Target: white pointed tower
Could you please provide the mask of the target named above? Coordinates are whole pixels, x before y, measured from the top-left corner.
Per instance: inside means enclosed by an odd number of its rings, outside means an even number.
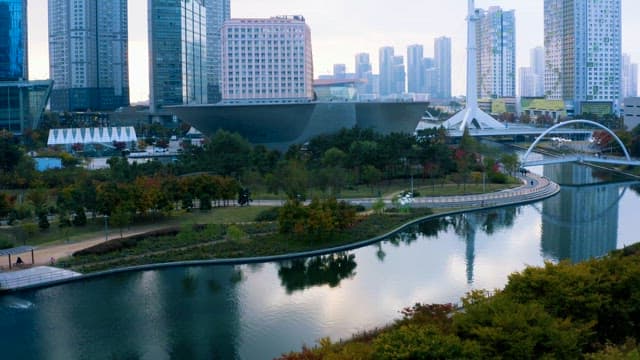
[[[478,107],[477,90],[477,73],[476,22],[480,19],[475,10],[474,0],[468,0],[468,15],[467,20],[468,24],[467,65],[467,76],[466,107],[462,110],[446,121],[443,125],[446,129],[458,129],[462,131],[467,127],[473,126],[481,129],[505,127],[492,117],[484,112]]]

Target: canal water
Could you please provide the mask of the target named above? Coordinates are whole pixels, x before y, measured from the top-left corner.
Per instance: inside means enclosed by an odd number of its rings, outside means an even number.
[[[268,359],[328,336],[335,340],[391,322],[400,316],[400,310],[417,302],[430,303],[458,302],[471,289],[492,289],[504,287],[510,273],[520,271],[527,265],[535,266],[564,259],[574,262],[603,255],[612,250],[638,242],[637,212],[640,207],[640,188],[628,179],[578,165],[556,165],[534,170],[562,184],[562,193],[538,203],[456,215],[424,222],[379,243],[346,253],[284,262],[231,266],[199,266],[127,273],[0,297],[0,348],[4,359]]]

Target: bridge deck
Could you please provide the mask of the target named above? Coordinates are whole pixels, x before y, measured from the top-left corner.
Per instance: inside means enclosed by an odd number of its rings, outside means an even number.
[[[531,135],[540,135],[545,132],[549,128],[541,128],[521,126],[512,126],[498,129],[476,129],[470,128],[468,133],[472,136],[477,137],[502,136]],[[577,135],[590,136],[593,132],[593,130],[578,129],[570,129],[560,128],[552,131],[553,134],[570,135]],[[451,137],[462,137],[463,131],[456,129],[450,129],[447,134]]]
[[[573,162],[578,162],[601,163],[617,165],[640,166],[640,161],[636,160],[632,160],[630,161],[625,158],[614,158],[601,156],[581,155],[572,155],[568,156],[563,156],[561,157],[544,159],[540,160],[526,161],[521,164],[522,167],[526,167]]]

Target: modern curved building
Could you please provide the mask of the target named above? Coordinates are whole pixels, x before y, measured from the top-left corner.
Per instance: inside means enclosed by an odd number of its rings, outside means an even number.
[[[271,104],[236,104],[190,105],[167,107],[166,109],[185,122],[190,124],[209,137],[219,129],[238,133],[254,144],[262,144],[272,148],[284,150],[293,144],[301,144],[316,136],[338,132],[342,129],[357,127],[371,129],[383,134],[398,133],[413,133],[428,106],[428,102],[307,102],[309,103]]]

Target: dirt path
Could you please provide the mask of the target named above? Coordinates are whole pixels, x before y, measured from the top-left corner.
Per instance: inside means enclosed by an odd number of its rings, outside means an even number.
[[[83,249],[88,248],[105,241],[103,233],[102,235],[89,238],[81,241],[70,243],[39,247],[34,252],[35,265],[51,265],[51,257],[55,260],[71,256],[75,252]],[[123,232],[123,237],[136,235],[167,227],[167,225],[157,225],[153,226],[149,226],[134,228]],[[119,238],[120,236],[119,231],[118,233],[109,234],[109,239]],[[26,262],[30,264],[30,255],[24,255],[23,257]]]

